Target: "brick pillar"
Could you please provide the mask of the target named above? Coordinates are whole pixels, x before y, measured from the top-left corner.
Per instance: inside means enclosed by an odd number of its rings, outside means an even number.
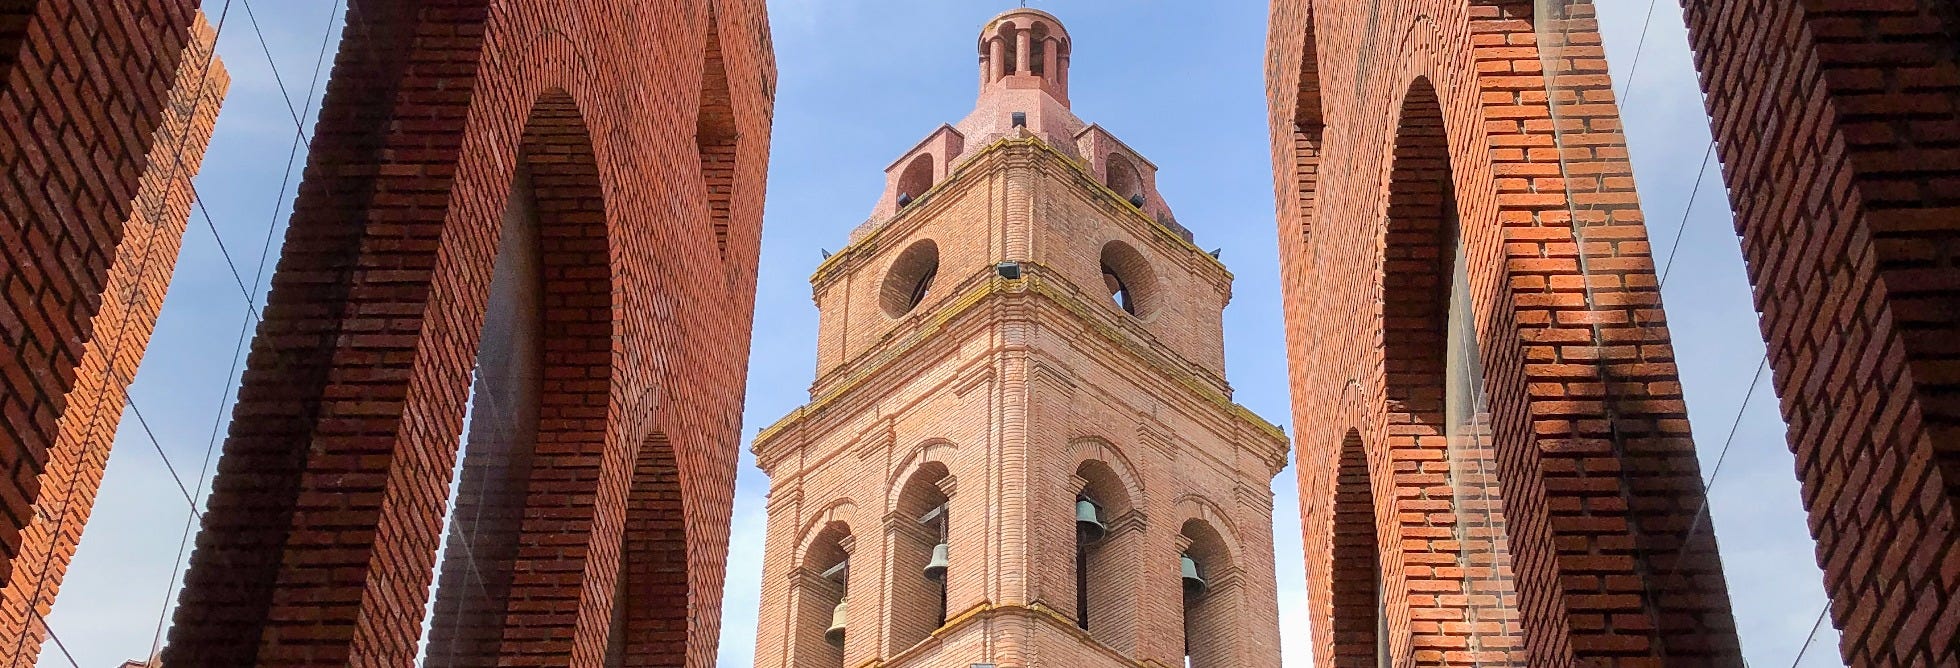
[[[0,560],[0,571],[9,567],[20,547],[20,532],[30,522],[42,472],[57,438],[58,422],[75,379],[125,223],[130,217],[145,163],[185,46],[196,3],[192,0],[135,0],[105,4],[90,0],[19,0],[0,6],[0,119],[0,172],[7,175],[0,192],[0,298],[0,402]]]
[[[58,436],[40,481],[41,491],[12,571],[0,593],[0,657],[10,657],[7,665],[33,665],[46,632],[39,619],[49,612],[88,518],[126,402],[126,390],[143,358],[170,281],[192,205],[191,180],[200,169],[230,77],[212,53],[217,34],[201,16],[190,32],[192,43],[185,49],[134,205],[109,273],[100,308],[93,321],[93,336],[86,344],[76,383],[60,416]]]
[[[1399,665],[1605,665],[1740,666],[1741,660],[1712,534],[1693,520],[1702,502],[1700,479],[1652,261],[1590,3],[1507,0],[1310,3],[1274,2],[1268,78],[1290,359],[1316,657],[1323,666],[1371,665],[1384,652]],[[1353,534],[1371,518],[1377,538]]]
[[[1954,3],[1942,0],[1761,2],[1711,0],[1684,3],[1689,29],[1774,375],[1832,608],[1832,623],[1842,631],[1841,656],[1854,666],[1953,665],[1960,660],[1960,506],[1960,376],[1952,371],[1960,361],[1960,263],[1960,85]]]
[[[713,665],[747,354],[774,79],[760,0],[664,3],[592,0],[497,5],[489,0],[354,0],[289,232],[251,355],[164,659],[166,666],[402,666],[414,663],[447,507],[470,505],[448,494],[503,225],[523,164],[535,202],[541,298],[536,449],[512,479],[511,529],[510,584],[488,638],[471,634],[463,653],[489,654],[501,666],[595,665],[616,647],[642,653],[626,665]],[[673,579],[635,580],[635,569],[674,547],[621,542],[628,521],[671,527],[674,503],[628,511],[637,451],[656,429],[670,439],[686,525],[686,633],[677,639],[671,618],[613,617],[624,549],[657,551],[625,558],[629,598],[672,600]],[[704,117],[732,114],[733,156],[697,152]]]

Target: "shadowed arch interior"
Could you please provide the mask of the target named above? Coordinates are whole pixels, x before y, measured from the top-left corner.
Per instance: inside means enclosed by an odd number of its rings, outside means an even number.
[[[635,462],[622,534],[620,564],[607,666],[622,668],[686,668],[688,655],[689,613],[693,608],[688,581],[688,534],[680,472],[673,444],[664,433],[656,432],[641,445]]]
[[[1234,668],[1240,664],[1235,648],[1243,625],[1237,614],[1238,604],[1232,586],[1225,583],[1237,575],[1226,541],[1215,526],[1203,519],[1189,519],[1181,527],[1180,536],[1186,546],[1178,558],[1190,557],[1199,577],[1207,582],[1207,589],[1200,591],[1187,590],[1182,609],[1182,627],[1187,668]],[[1153,585],[1167,587],[1184,586],[1182,582]],[[1184,578],[1180,562],[1180,578]]]
[[[1336,668],[1377,668],[1386,665],[1385,636],[1381,629],[1385,604],[1382,588],[1377,524],[1379,520],[1374,503],[1374,488],[1365,449],[1358,431],[1350,430],[1343,439],[1339,450],[1334,484],[1331,582],[1334,650],[1332,665]]]
[[[1322,141],[1324,126],[1313,15],[1309,8],[1306,19],[1306,31],[1300,65],[1300,77],[1296,94],[1293,139],[1294,183],[1300,239],[1305,240],[1310,237],[1317,207]]]
[[[945,621],[945,583],[927,578],[924,573],[936,545],[947,539],[947,497],[939,484],[949,476],[946,466],[939,462],[926,462],[910,477],[899,491],[890,538],[892,542],[890,568],[887,581],[891,589],[890,653],[901,652],[924,640]],[[958,570],[949,567],[948,576]]]
[[[733,100],[718,33],[717,13],[714,2],[706,2],[706,21],[699,108],[697,114],[696,143],[708,206],[709,221],[718,249],[726,260],[732,221],[732,209],[739,143]]]
[[[504,628],[518,624],[510,600],[527,598],[526,584],[514,574],[530,569],[527,563],[554,563],[565,549],[579,547],[583,534],[541,532],[532,523],[579,498],[561,487],[565,476],[559,469],[579,464],[559,454],[602,451],[611,369],[611,285],[604,203],[589,132],[574,101],[561,90],[541,95],[527,122],[495,263],[471,403],[469,427],[454,489],[427,650],[427,666],[491,666],[512,649],[504,647]]]
[[[907,205],[913,200],[922,196],[934,186],[934,178],[935,158],[931,153],[925,153],[914,157],[903,170],[897,184],[896,200],[901,208]]]
[[[834,644],[825,637],[838,606],[846,601],[850,576],[848,563],[853,540],[852,527],[841,521],[831,521],[820,529],[803,558],[801,571],[796,579],[799,584],[792,642],[793,665],[797,668],[841,668],[845,659],[845,646],[854,633],[862,634],[866,623],[857,620],[875,619],[874,615],[862,611],[856,616],[845,613],[845,638],[843,643]],[[868,604],[862,609],[873,610]]]
[[[1121,652],[1132,652],[1136,646],[1137,600],[1135,585],[1141,569],[1140,552],[1144,537],[1133,511],[1136,500],[1131,498],[1123,480],[1108,463],[1098,460],[1087,460],[1078,465],[1075,475],[1083,483],[1079,497],[1093,502],[1107,532],[1100,540],[1084,543],[1078,534],[1075,569],[1076,617],[1079,626],[1100,642]]]
[[[1406,92],[1395,139],[1383,263],[1383,349],[1389,453],[1397,464],[1395,480],[1400,543],[1405,562],[1454,564],[1455,568],[1411,570],[1406,573],[1411,619],[1455,620],[1466,625],[1471,651],[1524,657],[1509,572],[1510,567],[1484,400],[1482,376],[1448,148],[1441,107],[1431,82],[1419,77]]]

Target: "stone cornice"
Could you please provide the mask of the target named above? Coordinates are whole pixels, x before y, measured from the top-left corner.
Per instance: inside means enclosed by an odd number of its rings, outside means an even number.
[[[940,193],[964,187],[1011,166],[1005,156],[1029,156],[1037,158],[1024,164],[1059,170],[1081,187],[1080,192],[1117,222],[1142,238],[1152,239],[1183,249],[1183,263],[1191,269],[1210,274],[1213,283],[1229,294],[1232,273],[1221,262],[1135,207],[1094,177],[1086,166],[1036,137],[1001,138],[967,157],[945,178],[914,200],[912,204],[820,263],[810,278],[814,290],[820,292],[835,279],[859,268],[882,248],[881,240],[895,235],[902,236],[934,219],[949,206],[950,198],[937,197]]]
[[[1188,393],[1166,393],[1165,399],[1174,401],[1184,395],[1212,408],[1242,428],[1249,441],[1235,444],[1252,449],[1276,472],[1284,467],[1289,443],[1281,429],[1232,401],[1223,388],[1223,380],[1167,350],[1137,324],[1120,321],[1093,307],[1079,291],[1039,264],[1025,263],[1023,280],[1000,279],[989,270],[963,281],[956,294],[919,322],[917,327],[839,367],[822,382],[810,403],[798,408],[758,434],[751,449],[765,470],[771,469],[781,450],[772,446],[793,427],[821,414],[901,363],[931,356],[914,354],[932,343],[942,343],[950,350],[959,344],[939,335],[957,322],[989,325],[993,321],[961,319],[997,299],[1012,299],[1036,296],[1075,315],[1077,321],[1164,378],[1186,389]],[[1233,441],[1240,441],[1229,427],[1220,433]],[[874,391],[866,396],[882,396]]]

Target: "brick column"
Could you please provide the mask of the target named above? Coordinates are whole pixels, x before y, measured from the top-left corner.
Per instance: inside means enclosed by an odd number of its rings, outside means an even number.
[[[288,234],[249,363],[163,662],[180,666],[403,666],[414,662],[447,507],[468,505],[449,494],[503,226],[523,163],[535,201],[539,265],[526,270],[542,290],[537,446],[512,485],[519,500],[507,526],[518,537],[508,559],[513,576],[493,638],[469,637],[463,653],[491,654],[499,666],[596,665],[611,651],[632,651],[632,665],[683,657],[692,668],[712,666],[728,537],[774,80],[760,0],[668,3],[599,0],[504,4],[481,0],[355,0]],[[672,619],[614,618],[626,524],[672,526],[673,503],[630,510],[636,451],[656,431],[670,438],[686,524],[686,634],[675,638]],[[704,117],[732,114],[734,151],[701,159]],[[628,599],[672,600],[673,579],[634,580],[637,559],[627,558]]]
[[[141,183],[134,210],[115,256],[73,391],[59,420],[58,437],[40,481],[41,491],[13,569],[0,592],[0,657],[9,657],[8,665],[33,665],[47,631],[39,620],[49,612],[90,513],[126,402],[126,390],[143,358],[171,278],[192,206],[191,180],[200,168],[230,78],[213,56],[216,31],[200,17],[190,32],[192,43],[186,48]]]
[[[1960,374],[1960,336],[1960,142],[1960,77],[1954,3],[1940,0],[1767,2],[1712,0],[1683,3],[1773,370],[1832,607],[1832,622],[1842,632],[1841,656],[1854,666],[1960,664],[1960,583],[1952,576],[1960,559]]]
[[[145,164],[193,20],[194,0],[133,0],[108,4],[87,0],[20,0],[0,6],[0,119],[0,175],[0,286],[0,428],[0,571],[6,570],[19,550],[21,530],[30,522],[42,472],[57,439],[58,423],[75,380],[125,224],[129,220]]]

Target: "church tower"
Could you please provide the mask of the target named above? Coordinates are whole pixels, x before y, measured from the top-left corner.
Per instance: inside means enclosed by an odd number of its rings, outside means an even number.
[[[1158,667],[1263,668],[1279,666],[1271,481],[1287,461],[1287,441],[1279,429],[1233,402],[1224,374],[1222,311],[1230,297],[1232,274],[1195,244],[1156,188],[1156,166],[1114,136],[1070,112],[1071,37],[1054,15],[1020,8],[989,21],[978,39],[980,93],[975,110],[958,124],[941,126],[888,167],[886,187],[871,217],[811,278],[821,316],[811,401],[758,435],[753,452],[772,482],[756,665],[760,668],[956,667],[1047,668]]]

